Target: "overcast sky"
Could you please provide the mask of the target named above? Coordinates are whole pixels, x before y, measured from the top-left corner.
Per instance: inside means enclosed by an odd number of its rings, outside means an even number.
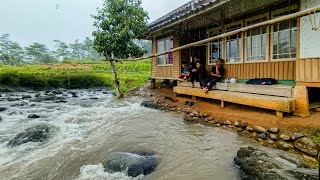
[[[89,16],[95,13],[97,7],[101,6],[103,0],[0,0],[0,35],[7,33],[11,35],[11,40],[18,42],[24,46],[32,43],[33,42],[37,42],[44,43],[51,47],[53,46],[53,40],[61,40],[67,42],[73,42],[77,39],[83,39],[86,37],[90,37],[93,30],[92,23],[93,25],[93,19]],[[191,0],[142,0],[144,9],[149,12],[150,21],[153,21],[171,11],[186,3]]]

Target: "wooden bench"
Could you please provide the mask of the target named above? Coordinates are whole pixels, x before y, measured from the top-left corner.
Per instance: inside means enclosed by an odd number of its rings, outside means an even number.
[[[290,86],[285,87],[277,85],[275,86],[261,86],[240,84],[233,84],[219,83],[215,88],[218,90],[211,91],[207,94],[198,88],[192,88],[185,83],[179,83],[173,90],[175,94],[180,94],[189,95],[193,97],[201,97],[211,99],[221,100],[221,105],[224,109],[224,102],[228,102],[245,105],[266,109],[275,110],[277,117],[282,118],[283,116],[283,112],[290,113],[295,110],[295,99],[292,98],[292,87]],[[240,92],[235,92],[238,85]],[[225,90],[225,86],[227,86],[229,90]],[[199,87],[198,83],[195,85]],[[254,88],[257,87],[257,90]],[[247,88],[244,87],[247,86]]]

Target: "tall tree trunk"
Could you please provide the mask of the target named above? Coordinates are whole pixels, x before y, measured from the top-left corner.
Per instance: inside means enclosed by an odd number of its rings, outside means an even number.
[[[114,77],[114,85],[116,90],[117,96],[118,98],[122,98],[124,96],[120,89],[120,86],[117,73],[114,63],[114,62],[113,60],[109,60],[109,61],[111,65],[112,73]]]

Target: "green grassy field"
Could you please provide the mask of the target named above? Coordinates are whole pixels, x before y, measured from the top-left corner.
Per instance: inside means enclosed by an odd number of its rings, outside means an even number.
[[[51,65],[28,65],[19,67],[13,66],[0,65],[0,85],[3,85],[13,87],[30,87],[35,89],[52,88],[62,88],[73,89],[78,88],[107,87],[113,87],[113,78],[109,62],[92,62],[88,61],[84,62],[74,61],[65,61],[64,63]],[[151,60],[144,60],[146,61],[132,62],[116,63],[117,72],[120,80],[121,90],[125,93],[132,89],[133,89],[142,85],[151,78]]]

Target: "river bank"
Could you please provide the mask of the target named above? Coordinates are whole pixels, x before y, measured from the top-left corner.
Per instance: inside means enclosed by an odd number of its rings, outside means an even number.
[[[320,113],[316,111],[312,112],[310,117],[306,118],[302,118],[289,115],[285,116],[282,120],[277,119],[277,118],[272,111],[228,103],[224,109],[221,109],[220,103],[204,99],[198,99],[198,101],[192,101],[190,97],[184,96],[175,97],[172,90],[172,87],[159,83],[155,89],[151,89],[148,85],[144,87],[145,96],[149,97],[151,101],[156,103],[173,111],[183,114],[186,121],[195,123],[199,123],[208,126],[221,128],[236,132],[241,136],[245,136],[255,142],[265,146],[279,149],[301,155],[303,159],[315,167],[318,166],[317,158],[317,154],[319,150],[320,128]],[[191,106],[185,104],[187,101],[195,103]]]

